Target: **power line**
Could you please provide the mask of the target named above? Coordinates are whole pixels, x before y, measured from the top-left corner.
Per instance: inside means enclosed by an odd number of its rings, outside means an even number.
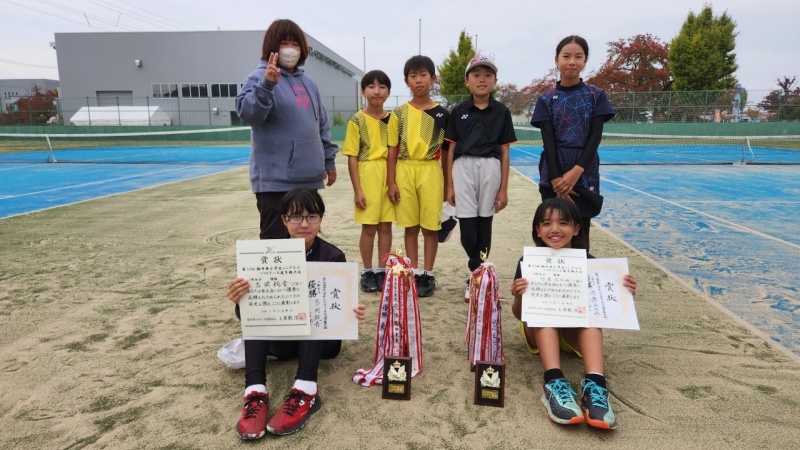
[[[87,0],[88,2],[109,10],[127,18],[148,24],[149,25],[165,30],[174,30],[171,26],[165,22],[157,19],[153,20],[143,15],[125,8],[117,8],[109,6],[93,0]]]
[[[85,26],[89,26],[91,28],[95,28],[102,31],[109,31],[96,26],[91,26],[93,25],[88,24],[84,21],[78,21],[72,20],[62,16],[43,11],[21,4],[7,0],[1,0],[3,1],[17,6],[35,11],[42,14],[48,15],[54,17],[74,23]]]
[[[121,3],[144,12],[150,15],[163,19],[168,22],[171,22],[182,27],[186,28],[190,30],[196,29],[176,21],[167,17],[162,16],[153,12],[146,10],[140,7],[122,0],[117,0],[118,3]]]
[[[86,20],[87,24],[91,27],[93,27],[89,21],[89,19],[120,28],[124,29],[128,31],[141,31],[134,28],[127,26],[120,26],[112,21],[93,14],[89,14],[83,11],[65,6],[53,1],[45,0],[39,0],[39,2],[49,5],[79,16],[83,16]]]
[[[18,65],[33,67],[51,69],[57,70],[57,67],[51,66],[40,65],[22,62],[9,60],[0,58],[0,62],[1,62]]]

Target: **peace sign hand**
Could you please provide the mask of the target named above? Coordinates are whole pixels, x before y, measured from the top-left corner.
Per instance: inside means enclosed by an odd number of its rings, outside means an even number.
[[[273,83],[277,83],[280,78],[280,70],[277,65],[278,53],[272,52],[269,58],[267,67],[265,71],[264,78],[268,81]]]

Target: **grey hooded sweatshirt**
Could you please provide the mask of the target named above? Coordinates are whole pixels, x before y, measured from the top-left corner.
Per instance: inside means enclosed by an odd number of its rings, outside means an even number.
[[[251,148],[249,164],[251,185],[253,193],[266,192],[285,192],[298,187],[317,189],[323,188],[327,170],[335,170],[334,158],[339,148],[330,141],[330,123],[316,83],[304,74],[304,67],[296,67],[293,74],[281,68],[281,76],[277,83],[268,82],[263,78],[268,62],[261,60],[256,70],[249,75],[235,100],[238,117],[251,126]]]

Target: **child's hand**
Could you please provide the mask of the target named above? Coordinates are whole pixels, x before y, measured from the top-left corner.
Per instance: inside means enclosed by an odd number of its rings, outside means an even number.
[[[359,191],[354,194],[354,200],[356,207],[357,207],[362,210],[366,208],[366,199],[363,193],[364,192]]]
[[[627,288],[633,296],[634,294],[635,296],[636,286],[636,282],[634,278],[630,275],[626,274],[623,279],[623,286]]]
[[[353,308],[353,312],[355,313],[356,317],[359,321],[363,321],[365,317],[365,313],[366,309],[365,305],[361,304],[360,304]],[[363,327],[363,323],[359,323],[357,327],[362,328]]]
[[[495,212],[499,212],[507,206],[508,202],[508,198],[507,193],[500,190],[496,196],[494,204],[494,208]]]
[[[444,201],[446,201],[449,205],[454,206],[455,206],[455,198],[454,189],[451,187],[447,187],[445,190],[445,197]]]
[[[400,193],[398,188],[396,184],[390,184],[388,187],[388,195],[389,199],[392,203],[396,205],[399,203],[400,199]]]
[[[241,299],[249,290],[249,281],[243,278],[239,277],[232,281],[228,286],[226,292],[229,299],[234,303],[238,305]]]
[[[518,278],[513,281],[511,288],[511,292],[514,297],[521,297],[527,290],[529,286],[528,280],[524,278]]]

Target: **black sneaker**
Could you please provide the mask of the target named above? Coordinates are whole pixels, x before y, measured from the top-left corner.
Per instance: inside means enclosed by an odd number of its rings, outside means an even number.
[[[377,289],[382,292],[384,287],[386,277],[386,273],[385,271],[381,271],[379,272],[375,272],[375,277],[376,281]]]
[[[361,290],[365,292],[374,292],[378,290],[378,285],[377,285],[375,273],[372,271],[363,271],[361,277]]]
[[[592,427],[611,430],[615,429],[617,424],[614,413],[609,402],[609,391],[589,379],[585,379],[581,381],[582,389],[581,403],[586,421]]]
[[[435,290],[436,281],[434,276],[422,273],[421,275],[415,276],[416,280],[418,297],[428,297],[432,296]]]

